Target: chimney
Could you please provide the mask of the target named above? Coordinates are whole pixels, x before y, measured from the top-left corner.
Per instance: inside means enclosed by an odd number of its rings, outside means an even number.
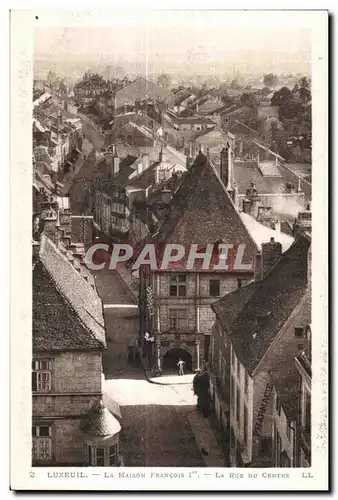
[[[115,176],[114,175],[113,160],[113,153],[109,152],[105,154],[105,160],[108,167],[109,175],[111,177]]]
[[[159,184],[160,180],[160,170],[158,166],[155,169],[154,176],[154,180],[155,184]]]
[[[298,189],[297,187],[298,192],[301,192],[302,191],[301,186],[301,177],[298,177]]]
[[[311,233],[312,231],[312,215],[311,208],[310,204],[307,204],[306,209],[305,211],[299,212],[298,217],[295,221],[293,228],[293,232],[295,237],[296,237],[305,232]]]
[[[40,242],[36,241],[33,241],[32,256],[32,264],[33,270],[40,257]]]
[[[280,221],[276,221],[275,224],[275,228],[274,226],[275,231],[280,232],[281,232],[281,223]]]
[[[257,221],[263,224],[269,223],[269,227],[270,227],[271,217],[271,207],[261,206],[259,206],[258,209],[257,217]]]
[[[50,238],[55,243],[57,243],[57,223],[58,221],[56,212],[53,210],[49,210],[44,214],[43,225],[43,229],[46,236]]]
[[[165,155],[163,146],[162,145],[159,155],[159,162],[161,163],[165,161],[166,160],[166,156]]]
[[[270,242],[262,244],[261,268],[261,279],[263,279],[269,271],[279,259],[282,254],[282,247],[281,243],[275,241],[273,237],[271,237]]]
[[[113,164],[113,175],[116,176],[119,172],[119,165],[120,161],[117,153],[116,146],[114,146]]]
[[[245,198],[243,201],[243,212],[247,214],[251,214],[251,201],[249,199]]]
[[[238,209],[239,207],[239,191],[238,184],[236,184],[232,192],[232,198],[234,206]]]
[[[233,174],[232,155],[232,149],[230,143],[228,143],[228,149],[227,147],[228,156],[227,160],[228,168],[228,182],[227,189],[228,191],[232,191],[232,184],[233,184],[232,180]]]
[[[186,168],[189,169],[192,163],[193,157],[192,144],[190,141],[189,145],[189,149],[188,154],[186,158]]]
[[[251,182],[250,188],[247,190],[246,194],[247,200],[248,198],[251,202],[251,215],[255,218],[257,218],[258,213],[258,209],[260,201],[256,187],[254,182]]]
[[[57,133],[58,139],[60,134],[60,129],[62,122],[62,120],[61,109],[59,113],[58,112],[57,121]]]
[[[227,188],[229,180],[228,161],[228,149],[224,147],[222,148],[220,155],[220,173],[221,179],[225,186]]]

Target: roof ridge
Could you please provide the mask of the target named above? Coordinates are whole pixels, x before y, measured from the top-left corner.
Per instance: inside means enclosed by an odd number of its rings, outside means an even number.
[[[45,263],[41,261],[42,264],[48,276],[53,283],[56,289],[68,306],[70,308],[77,318],[79,322],[84,329],[92,338],[94,340],[98,343],[105,347],[103,343],[99,340],[91,330],[84,322],[80,316],[78,312],[70,300],[65,294],[64,292],[55,279],[50,270],[46,267]]]

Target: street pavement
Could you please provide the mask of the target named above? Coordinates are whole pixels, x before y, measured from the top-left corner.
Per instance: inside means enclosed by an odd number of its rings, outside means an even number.
[[[165,384],[149,382],[141,365],[127,358],[128,347],[136,345],[138,326],[138,309],[135,304],[135,299],[116,270],[105,269],[94,274],[99,294],[103,300],[106,325],[108,346],[103,358],[103,369],[105,377],[104,393],[119,404],[122,418],[121,449],[125,466],[184,466],[188,467],[209,466],[224,466],[224,458],[208,421],[198,414],[196,408],[196,397],[192,391],[192,376],[184,377],[184,384],[178,382],[182,377],[162,377],[170,383]],[[201,448],[208,449],[208,454],[202,455]]]

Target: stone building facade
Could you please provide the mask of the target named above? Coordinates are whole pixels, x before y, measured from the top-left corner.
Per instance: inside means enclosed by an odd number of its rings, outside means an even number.
[[[52,221],[48,220],[43,233],[34,232],[33,265],[33,332],[32,377],[32,466],[39,466],[117,466],[119,462],[119,435],[121,428],[119,421],[103,406],[103,387],[102,354],[106,346],[105,324],[103,314],[102,302],[97,293],[94,279],[81,260],[81,256],[84,252],[84,244],[72,245],[69,238],[55,235],[53,241],[46,234],[52,236]],[[60,228],[54,225],[54,230],[61,232]],[[81,245],[83,252],[78,251]],[[59,216],[55,216],[55,224]]]
[[[308,268],[310,264],[309,255],[310,243],[308,234],[298,237],[290,248],[278,258],[276,254],[274,260],[270,261],[270,269],[261,274],[257,273],[255,281],[221,299],[213,305],[217,320],[212,331],[210,365],[211,391],[215,405],[222,408],[218,415],[225,431],[225,438],[230,454],[231,467],[253,467],[292,466],[296,466],[296,435],[291,434],[297,426],[299,376],[294,368],[296,356],[309,348],[309,339],[305,332],[311,320],[311,298]],[[262,267],[265,258],[259,260]]]
[[[192,269],[188,270],[184,259],[167,269],[151,270],[141,269],[140,290],[140,343],[143,347],[143,354],[150,366],[158,373],[174,370],[180,357],[185,361],[187,370],[198,370],[208,358],[211,329],[214,322],[214,314],[210,305],[221,296],[231,292],[244,285],[253,278],[254,271],[252,266],[253,256],[258,249],[241,219],[233,200],[232,179],[232,153],[225,150],[222,159],[221,177],[217,172],[209,157],[200,152],[195,161],[186,174],[170,202],[157,233],[147,241],[153,242],[160,254],[167,244],[180,244],[186,248],[185,259],[192,244],[198,245],[198,252],[204,252],[208,244],[216,246],[221,243],[233,245],[244,244],[245,252],[246,269],[235,269],[233,265],[235,253],[229,252],[226,269],[218,270],[211,266],[204,270],[200,260],[196,259]]]

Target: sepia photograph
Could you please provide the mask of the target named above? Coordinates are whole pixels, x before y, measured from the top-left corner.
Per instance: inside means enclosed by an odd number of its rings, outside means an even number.
[[[45,478],[69,477],[86,478],[93,467],[101,477],[142,478],[151,469],[150,479],[160,479],[164,467],[179,479],[180,468],[190,468],[197,479],[205,467],[225,473],[227,478],[243,477],[248,467],[256,478],[291,478],[279,468],[298,469],[304,489],[314,469],[317,450],[327,459],[326,400],[313,393],[314,356],[326,348],[325,294],[315,300],[320,309],[314,320],[312,273],[319,251],[312,243],[313,219],[320,220],[315,239],[325,241],[326,193],[314,179],[327,176],[326,151],[318,152],[324,143],[313,132],[313,109],[325,108],[326,87],[320,90],[314,66],[314,22],[323,28],[321,51],[327,59],[327,12],[313,13],[310,22],[279,18],[281,11],[265,13],[272,22],[257,25],[254,12],[239,12],[237,24],[229,22],[233,11],[167,11],[117,11],[111,22],[77,22],[76,13],[69,14],[69,25],[62,21],[62,11],[52,24],[52,12],[31,13],[31,49],[29,103],[26,115],[30,123],[25,168],[29,170],[31,214],[25,214],[32,261],[29,273],[31,333],[26,330],[31,377],[26,371],[25,389],[30,400],[29,422],[31,479],[41,470]],[[318,391],[327,387],[327,368],[318,362],[316,376]],[[314,437],[314,425],[322,426],[321,445]],[[327,125],[325,112],[317,124]],[[314,275],[320,289],[321,270]],[[322,413],[315,417],[316,402]],[[328,61],[319,70],[324,76]],[[317,187],[320,203],[314,203]],[[328,472],[321,469],[322,482]]]

